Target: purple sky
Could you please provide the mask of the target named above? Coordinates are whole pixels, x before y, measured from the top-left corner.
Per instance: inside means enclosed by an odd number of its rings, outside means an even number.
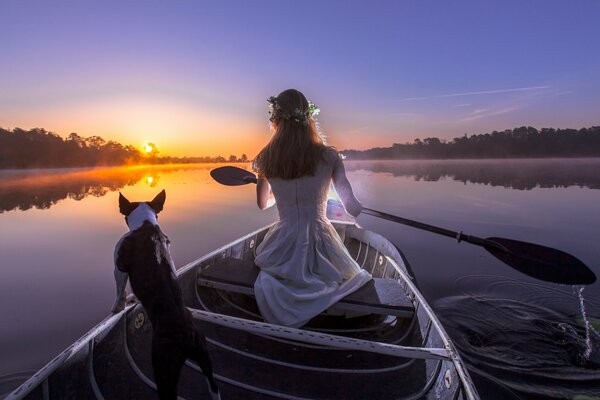
[[[74,131],[84,136],[98,135],[136,146],[147,140],[156,142],[163,154],[179,155],[254,154],[269,138],[266,97],[295,86],[321,107],[320,124],[337,148],[368,148],[432,136],[447,138],[527,125],[538,127],[580,127],[600,124],[600,1],[370,1],[170,1],[18,1],[3,1],[0,6],[0,127],[42,127],[65,136]]]

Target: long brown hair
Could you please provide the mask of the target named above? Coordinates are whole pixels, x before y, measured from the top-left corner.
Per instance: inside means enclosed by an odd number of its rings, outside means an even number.
[[[270,118],[274,132],[270,141],[259,153],[255,158],[253,166],[259,175],[269,178],[294,179],[307,175],[314,175],[317,164],[322,159],[323,151],[326,147],[322,138],[319,134],[315,120],[309,116],[304,120],[299,120],[289,117],[299,110],[303,115],[307,115],[310,104],[302,93],[294,89],[289,89],[280,93],[274,101],[275,107]]]

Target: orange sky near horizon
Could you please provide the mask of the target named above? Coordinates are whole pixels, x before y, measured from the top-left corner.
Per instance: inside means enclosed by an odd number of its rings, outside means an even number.
[[[160,156],[215,156],[220,155],[227,157],[231,154],[239,156],[244,153],[250,156],[256,153],[269,138],[269,133],[267,121],[254,120],[234,115],[225,116],[210,110],[192,109],[188,104],[171,104],[164,102],[122,99],[116,101],[76,105],[46,110],[35,114],[35,118],[15,116],[3,121],[4,128],[9,129],[16,127],[27,129],[40,127],[66,138],[73,131],[84,137],[99,136],[106,140],[112,140],[141,149],[146,142],[156,143]]]
[[[598,125],[600,98],[600,54],[593,16],[600,12],[600,1],[545,2],[542,8],[532,2],[441,2],[433,6],[425,2],[314,2],[306,15],[292,2],[149,2],[145,1],[53,2],[37,1],[3,2],[0,49],[0,127],[30,129],[39,127],[66,137],[73,131],[84,137],[97,136],[142,149],[143,142],[154,142],[162,156],[253,156],[270,140],[267,99],[289,88],[297,88],[322,109],[318,119],[329,143],[340,150],[384,147],[430,137],[447,139],[526,126],[541,128],[580,128]]]
[[[257,105],[250,111],[246,110],[227,112],[209,107],[204,108],[182,102],[178,103],[123,98],[119,100],[96,102],[82,102],[77,104],[37,111],[33,120],[30,115],[13,114],[11,117],[3,119],[5,129],[20,128],[27,130],[38,127],[56,133],[65,139],[72,131],[84,137],[99,136],[107,141],[113,140],[125,145],[131,145],[143,151],[145,143],[155,143],[160,156],[190,157],[199,156],[222,156],[226,158],[230,155],[254,157],[271,137],[266,103]],[[353,130],[343,126],[333,130],[327,128],[335,123],[324,123],[318,118],[330,144],[340,149],[364,149],[377,146],[389,146],[393,143],[390,138],[367,134],[362,130]]]

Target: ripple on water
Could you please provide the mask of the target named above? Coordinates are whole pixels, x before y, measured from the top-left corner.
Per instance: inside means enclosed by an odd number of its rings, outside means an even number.
[[[477,288],[477,293],[464,291],[462,295],[440,299],[435,304],[435,310],[471,371],[532,398],[573,398],[578,395],[598,395],[600,391],[600,335],[593,329],[587,335],[581,314],[558,311],[551,305],[562,300],[579,304],[579,298],[569,287],[545,288],[541,285],[531,285],[495,277],[470,276],[467,287]],[[590,309],[598,310],[596,304],[585,305]],[[464,281],[456,284],[464,285]]]

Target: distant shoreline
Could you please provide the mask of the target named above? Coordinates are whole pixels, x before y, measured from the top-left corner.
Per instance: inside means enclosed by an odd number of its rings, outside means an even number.
[[[417,138],[411,143],[395,143],[388,147],[378,147],[365,150],[345,150],[341,152],[347,160],[408,160],[519,159],[576,158],[600,158],[600,126],[577,129],[565,129],[543,128],[539,130],[530,126],[523,127],[470,136],[466,135],[449,140],[443,140],[433,137],[422,139]],[[147,165],[214,163],[246,163],[251,161],[246,154],[214,157],[207,156],[187,157],[160,156],[157,148],[153,145],[150,152],[143,153],[137,148],[112,141],[106,141],[100,137],[94,136],[86,138],[72,132],[66,139],[38,127],[27,131],[16,127],[11,131],[0,128],[0,169],[75,168]]]
[[[563,159],[596,159],[600,158],[600,155],[596,156],[562,156],[558,155],[556,156],[537,157],[531,156],[526,156],[520,157],[516,156],[498,157],[457,157],[435,158],[416,157],[414,158],[345,158],[344,161],[450,161],[454,160],[459,161],[473,161],[496,160],[498,161],[503,160],[540,160]],[[344,154],[343,150],[341,153]]]
[[[543,128],[539,130],[529,126],[488,133],[458,137],[451,140],[443,140],[433,137],[422,139],[416,139],[411,143],[395,143],[389,147],[380,147],[363,150],[346,150],[341,152],[349,159],[384,159],[388,160],[405,159],[487,159],[528,158],[579,158],[600,157],[600,126],[593,126],[589,128],[573,129],[565,129]]]
[[[218,165],[229,164],[227,165],[236,164],[247,164],[250,162],[226,162],[209,161],[205,162],[179,162],[132,164],[125,164],[117,165],[113,164],[109,165],[100,165],[66,166],[39,167],[37,166],[16,168],[0,168],[0,172],[17,171],[31,171],[38,170],[49,171],[54,170],[58,172],[62,170],[85,170],[119,168],[141,168],[164,167],[166,168],[171,167],[198,165],[208,165],[213,164]]]
[[[222,165],[226,164],[229,165],[236,164],[241,165],[250,164],[252,161],[244,162],[215,162],[184,162],[139,164],[133,165],[129,164],[117,165],[75,166],[55,167],[34,167],[12,168],[0,168],[0,172],[11,172],[35,171],[54,172],[58,173],[68,170],[79,170],[83,171],[90,170],[99,169],[142,168],[173,168],[197,165]],[[525,161],[529,160],[533,161],[554,160],[592,160],[600,159],[600,156],[555,156],[551,157],[527,157],[479,158],[429,158],[375,159],[345,159],[346,162],[393,161],[471,161],[475,162],[484,161]]]

